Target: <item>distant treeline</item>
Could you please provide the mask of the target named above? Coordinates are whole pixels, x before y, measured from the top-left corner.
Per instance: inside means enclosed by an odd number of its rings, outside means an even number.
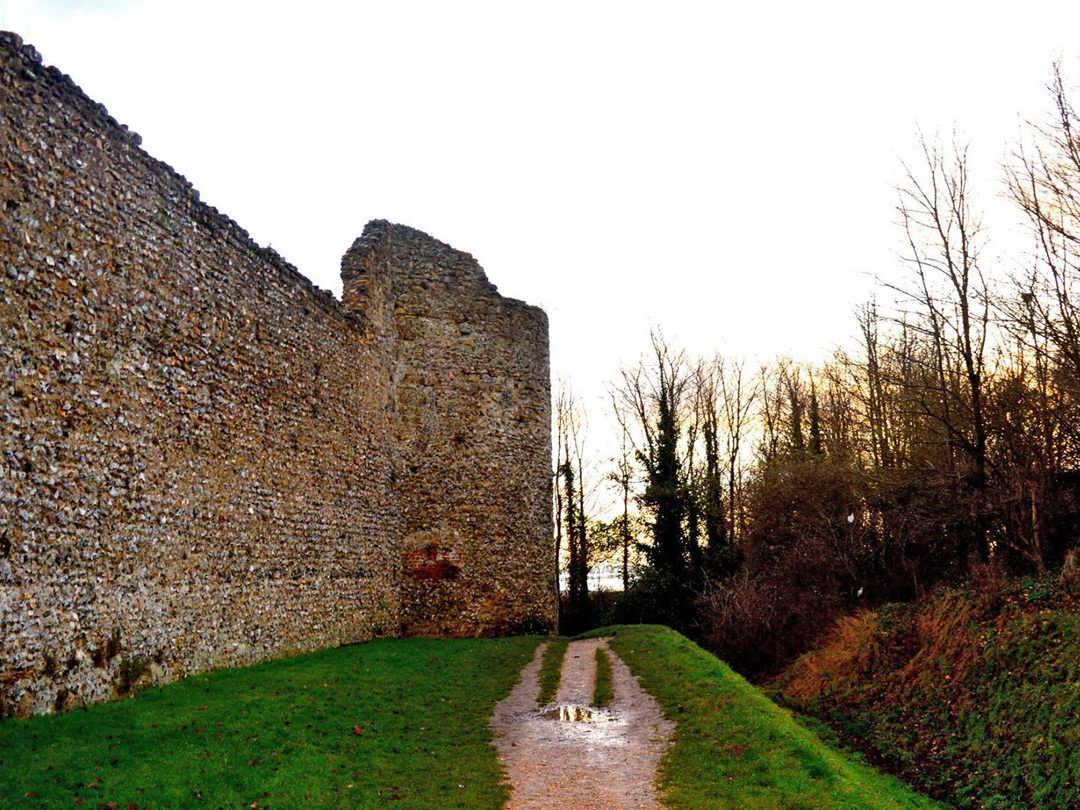
[[[1063,563],[1080,540],[1080,122],[1057,65],[1050,84],[1052,114],[1045,125],[1030,124],[1005,170],[1004,187],[1030,223],[1033,251],[1010,259],[1019,270],[1003,276],[988,267],[990,233],[982,228],[969,180],[966,146],[925,139],[899,190],[898,214],[908,248],[906,273],[856,313],[860,344],[814,366],[781,359],[756,367],[727,357],[692,358],[654,332],[651,353],[611,385],[612,403],[622,431],[621,457],[603,465],[584,458],[584,428],[576,401],[565,392],[556,403],[556,527],[558,548],[569,571],[563,626],[573,630],[594,621],[584,573],[599,559],[643,566],[607,619],[663,621],[689,633],[750,675],[774,671],[805,650],[836,617],[861,607],[914,598],[942,582],[964,577],[973,565],[991,564],[1019,572],[1040,572]],[[602,478],[616,495],[604,511],[615,519],[590,520],[585,493]]]

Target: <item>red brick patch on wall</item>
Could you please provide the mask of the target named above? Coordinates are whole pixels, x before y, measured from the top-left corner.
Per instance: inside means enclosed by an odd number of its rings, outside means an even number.
[[[460,562],[453,553],[433,544],[419,550],[409,551],[402,554],[403,567],[406,575],[416,580],[453,580],[457,578],[460,572]]]

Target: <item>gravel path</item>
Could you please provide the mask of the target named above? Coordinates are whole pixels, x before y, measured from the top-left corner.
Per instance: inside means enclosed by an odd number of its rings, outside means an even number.
[[[590,705],[595,674],[595,648],[603,645],[613,664],[614,699],[607,710],[596,712],[589,721],[571,722],[547,717],[537,705],[539,687],[537,678],[545,644],[541,645],[533,659],[523,670],[520,684],[496,708],[492,723],[501,760],[505,764],[513,791],[507,810],[628,810],[632,808],[660,808],[654,787],[657,763],[675,726],[663,717],[657,702],[642,690],[629,669],[600,638],[571,642],[564,660],[556,705]]]

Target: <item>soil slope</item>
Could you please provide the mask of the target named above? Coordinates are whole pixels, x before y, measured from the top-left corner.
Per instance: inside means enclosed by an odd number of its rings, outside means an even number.
[[[941,591],[918,604],[890,606],[838,621],[821,648],[804,656],[773,685],[784,702],[829,724],[847,742],[864,751],[876,762],[924,791],[964,808],[1080,808],[1080,587],[1048,577],[1010,581],[986,572],[966,588]]]

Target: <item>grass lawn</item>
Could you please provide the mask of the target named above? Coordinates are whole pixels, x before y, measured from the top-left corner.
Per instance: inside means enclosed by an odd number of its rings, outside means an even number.
[[[493,640],[401,640],[380,641],[208,674],[139,693],[136,697],[62,715],[0,721],[0,808],[76,808],[122,810],[149,808],[369,808],[501,808],[508,795],[488,726],[496,702],[507,695],[541,639],[534,637]]]
[[[609,644],[640,679],[642,686],[657,699],[667,716],[677,724],[672,744],[661,763],[660,788],[666,808],[693,810],[712,810],[716,808],[931,808],[940,806],[845,754],[831,748],[719,660],[668,628],[652,626],[620,626],[600,630],[589,635],[615,635]]]

